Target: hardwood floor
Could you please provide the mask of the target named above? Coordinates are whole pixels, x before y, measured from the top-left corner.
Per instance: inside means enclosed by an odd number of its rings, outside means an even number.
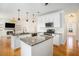
[[[4,38],[4,37],[0,39],[0,56],[20,56],[20,48],[16,50],[12,50],[11,47],[10,39]]]
[[[79,56],[79,44],[78,46],[79,42],[77,40],[75,45],[74,43],[75,48],[74,46],[72,49],[68,48],[67,47],[67,43],[66,43],[63,45],[58,45],[60,46],[54,45],[53,48],[53,55],[56,56]]]
[[[75,42],[74,45],[75,47],[71,49],[67,48],[67,43],[66,43],[63,45],[54,45],[53,48],[53,55],[56,56],[79,56],[79,42],[77,40],[75,45]],[[17,50],[12,50],[11,47],[10,39],[6,38],[1,38],[0,41],[0,56],[20,56],[21,55],[20,48],[16,49]]]

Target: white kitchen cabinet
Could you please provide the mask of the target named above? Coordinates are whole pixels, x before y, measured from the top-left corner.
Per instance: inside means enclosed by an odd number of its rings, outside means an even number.
[[[31,34],[27,34],[23,35],[19,35],[11,36],[11,47],[12,49],[16,49],[22,47],[20,46],[21,42],[20,44],[20,38],[32,37],[31,36]]]
[[[44,31],[45,25],[44,17],[42,16],[38,18],[37,25],[37,32],[44,32],[45,30]]]
[[[13,50],[19,48],[20,48],[20,38],[17,36],[11,36],[11,47]]]
[[[60,15],[61,14],[57,13],[55,14],[54,15],[54,27],[60,27],[60,23],[61,19],[60,20]]]
[[[48,14],[47,17],[47,22],[45,23],[52,22],[53,24],[55,15],[52,13],[50,14]]]
[[[63,44],[64,40],[65,42],[64,37],[64,23],[65,25],[64,20],[64,11],[59,11],[57,12],[51,13],[40,16],[39,15],[38,19],[37,32],[46,32],[48,28],[49,29],[55,29],[56,34],[57,33],[61,32],[63,34],[61,35],[57,35],[59,34],[55,35],[53,43],[57,45],[62,44]],[[54,27],[48,27],[50,28],[45,27],[45,23],[47,23],[50,22],[54,23]],[[63,29],[63,30],[62,31],[62,29]],[[62,35],[63,35],[63,36],[62,37]]]
[[[60,35],[55,35],[54,33],[53,44],[55,45],[59,45],[60,43]]]
[[[21,41],[20,40],[21,44],[21,56],[31,56],[32,54],[31,48],[33,48],[31,46]]]
[[[51,28],[61,28],[64,22],[63,19],[64,21],[64,15],[63,17],[64,13],[63,15],[64,12],[60,11],[58,12],[56,12],[44,15],[38,17],[38,22],[37,20],[38,23],[37,28],[37,32],[42,32],[40,31],[45,32],[47,30],[44,30],[48,28],[45,27],[45,23],[49,23],[50,22],[54,23],[54,27]]]
[[[24,42],[20,40],[21,44],[21,56],[52,56],[53,54],[53,49],[52,51],[53,47],[53,39],[49,39],[49,40],[42,42],[33,46],[29,45],[29,44]]]

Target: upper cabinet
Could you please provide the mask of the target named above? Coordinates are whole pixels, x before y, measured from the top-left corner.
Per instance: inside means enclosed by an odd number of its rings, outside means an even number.
[[[63,11],[60,11],[56,12],[43,15],[38,17],[37,25],[38,27],[36,28],[40,28],[37,30],[41,30],[42,27],[42,30],[45,30],[46,26],[44,25],[47,23],[53,23],[53,27],[51,28],[61,28],[63,26],[64,20],[63,22],[64,18],[64,12]]]
[[[54,23],[54,27],[60,27],[60,22],[61,18],[60,20],[60,15],[61,14],[57,13],[55,14],[54,15],[53,19]]]

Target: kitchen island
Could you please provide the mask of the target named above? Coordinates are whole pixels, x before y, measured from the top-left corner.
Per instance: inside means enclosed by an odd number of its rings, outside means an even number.
[[[43,35],[44,36],[40,35],[42,36],[38,36],[30,37],[22,38],[20,39],[21,45],[21,56],[50,56],[54,54],[52,54],[53,52],[53,36]]]
[[[31,33],[23,33],[19,34],[15,34],[11,35],[11,48],[14,50],[18,49],[19,47],[20,49],[20,38],[30,37],[31,35]]]

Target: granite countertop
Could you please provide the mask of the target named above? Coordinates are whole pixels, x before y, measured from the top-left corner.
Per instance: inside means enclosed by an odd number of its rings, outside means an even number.
[[[18,36],[23,35],[32,34],[34,33],[27,33],[29,32],[25,33],[13,34],[13,36]],[[62,35],[62,33],[53,33],[51,34],[58,35]],[[42,33],[44,32],[39,32],[36,34]],[[49,32],[48,34],[50,34]]]
[[[30,33],[20,33],[18,34],[13,34],[13,36],[23,35],[28,34],[32,34]]]
[[[25,33],[13,34],[13,36],[25,35],[30,34],[34,34],[32,33],[26,32],[28,33]],[[39,32],[37,33],[41,33],[43,32]]]
[[[51,33],[57,35],[62,35],[62,33]]]
[[[53,38],[53,36],[43,35],[39,36],[29,37],[24,38],[20,38],[21,41],[29,45],[33,46],[41,43],[52,38]]]

